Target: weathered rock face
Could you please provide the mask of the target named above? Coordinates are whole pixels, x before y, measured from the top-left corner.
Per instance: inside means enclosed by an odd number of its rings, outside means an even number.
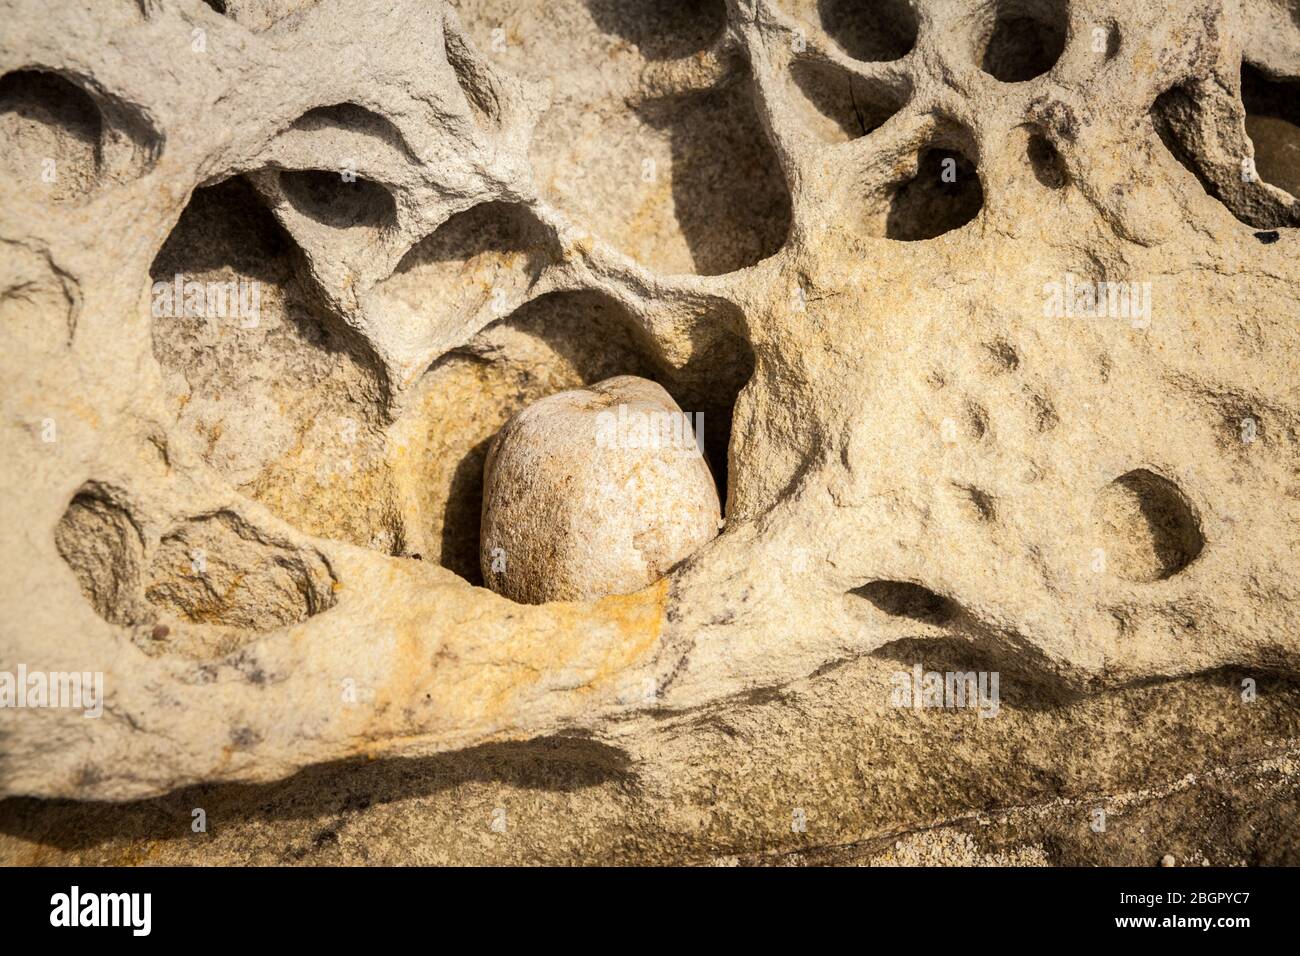
[[[898,834],[948,821],[939,855],[969,860],[973,814],[991,814],[997,859],[1138,862],[1133,848],[1222,862],[1295,862],[1295,762],[1298,728],[1300,492],[1298,105],[1300,9],[1293,0],[842,3],[837,0],[352,2],[345,0],[149,0],[81,5],[5,0],[0,45],[0,289],[3,479],[0,675],[100,674],[102,716],[64,705],[0,708],[0,843],[6,858],[461,861],[746,859],[839,847],[870,857]],[[626,374],[657,381],[683,410],[704,413],[706,454],[725,500],[726,530],[667,576],[632,594],[530,605],[485,589],[478,565],[483,463],[501,425],[536,400]],[[1207,788],[1251,818],[1249,836],[1212,817],[1194,788]],[[952,671],[977,677],[965,706],[942,689]],[[1185,826],[1151,818],[1164,798],[1188,807]],[[193,838],[190,808],[212,809],[212,838]],[[26,799],[133,800],[181,792],[127,808]],[[1036,818],[1002,811],[1052,804]]]
[[[703,418],[686,415],[659,384],[635,376],[619,376],[583,389],[560,392],[534,403],[507,422],[493,441],[485,463],[480,565],[487,586],[511,599],[527,603],[585,600],[638,591],[654,582],[716,535],[722,518],[716,487],[703,453]]]

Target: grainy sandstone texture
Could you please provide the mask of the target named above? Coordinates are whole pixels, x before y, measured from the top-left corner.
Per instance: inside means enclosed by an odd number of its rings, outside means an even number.
[[[0,1],[0,321],[2,328],[0,671],[102,673],[103,715],[53,707],[0,708],[0,860],[12,862],[1131,862],[1298,863],[1296,747],[1300,746],[1300,198],[1300,4],[1295,0],[715,0],[391,0],[106,0],[100,3]],[[725,530],[663,578],[630,595],[530,605],[485,589],[478,559],[484,457],[502,424],[537,399],[625,374],[658,381],[682,410],[704,413],[706,453],[724,500]],[[898,707],[899,676],[915,669],[999,675],[999,709]]]

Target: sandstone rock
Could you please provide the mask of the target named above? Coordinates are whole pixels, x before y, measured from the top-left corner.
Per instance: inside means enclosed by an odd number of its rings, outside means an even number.
[[[0,854],[6,859],[501,862],[780,860],[837,846],[856,859],[942,824],[938,858],[1150,862],[1160,859],[1294,863],[1300,659],[1300,393],[1300,207],[1285,126],[1297,124],[1300,22],[1290,0],[907,2],[393,0],[139,0],[89,5],[0,0],[0,319],[7,341],[0,353],[0,671],[102,675],[102,717],[71,707],[0,708]],[[536,400],[625,374],[658,380],[684,409],[705,411],[707,456],[728,520],[716,539],[636,593],[531,606],[480,586],[482,469],[493,434]],[[912,670],[1000,674],[998,715],[891,703]],[[998,847],[979,853],[954,832],[977,811],[998,815]],[[1102,796],[1134,814],[1095,834],[1087,817]],[[189,810],[212,808],[213,840],[190,842]],[[1172,786],[1192,772],[1228,811]]]
[[[637,591],[653,582],[716,535],[721,521],[720,502],[703,450],[703,419],[686,415],[659,384],[634,376],[619,376],[584,389],[561,392],[534,403],[511,418],[493,441],[485,463],[481,541],[482,574],[490,588],[514,600],[533,604],[556,600],[586,600]]]

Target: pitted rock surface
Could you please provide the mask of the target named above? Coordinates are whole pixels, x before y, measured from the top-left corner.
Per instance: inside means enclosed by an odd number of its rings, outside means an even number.
[[[419,818],[405,860],[731,860],[848,846],[869,857],[894,836],[1013,807],[1075,806],[1079,818],[997,817],[1021,861],[1097,860],[1058,834],[1087,826],[1087,802],[1209,773],[1265,834],[1289,832],[1300,663],[1299,173],[1300,6],[1293,0],[1023,0],[616,2],[136,0],[87,5],[4,0],[0,60],[3,485],[0,669],[103,673],[103,717],[50,708],[0,709],[0,848],[12,859],[362,859],[385,829]],[[725,530],[664,577],[632,594],[531,606],[485,589],[478,562],[483,461],[500,426],[535,400],[624,374],[649,378],[704,421],[707,458],[723,495]],[[893,677],[915,667],[1001,674],[1000,715],[892,707]],[[1186,828],[1142,826],[1218,862],[1297,860],[1294,842],[1267,851],[1187,798]],[[187,839],[195,794],[225,810],[227,831],[206,851]],[[334,841],[295,840],[289,830],[332,821]],[[497,808],[508,813],[510,839],[484,844]],[[299,787],[341,795],[301,810]]]

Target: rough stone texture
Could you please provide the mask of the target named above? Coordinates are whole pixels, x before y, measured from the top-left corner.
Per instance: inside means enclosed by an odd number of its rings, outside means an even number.
[[[0,710],[0,856],[9,861],[437,862],[712,861],[1022,862],[1297,862],[1295,756],[1300,730],[1300,619],[1295,572],[1300,541],[1299,202],[1295,196],[1300,12],[1295,0],[903,2],[311,2],[117,0],[94,5],[6,0],[0,53],[2,412],[0,670],[103,671],[107,698],[99,720],[68,710]],[[704,411],[709,458],[725,497],[726,531],[650,588],[600,601],[521,605],[478,586],[479,487],[488,442],[509,416],[541,397],[626,373],[657,380],[685,411]],[[1000,713],[892,708],[892,674],[915,666],[1000,672]],[[258,316],[154,314],[153,283],[258,283]],[[1052,290],[1128,282],[1150,313],[1052,311]],[[1087,826],[1094,800],[1124,808],[1104,834]],[[190,832],[192,808],[208,810],[209,833]]]
[[[652,584],[716,535],[721,521],[720,501],[700,443],[704,421],[688,418],[659,384],[634,376],[619,376],[583,389],[563,391],[544,398],[513,416],[494,438],[485,463],[480,561],[484,581],[496,592],[525,603],[584,600],[638,591]]]

